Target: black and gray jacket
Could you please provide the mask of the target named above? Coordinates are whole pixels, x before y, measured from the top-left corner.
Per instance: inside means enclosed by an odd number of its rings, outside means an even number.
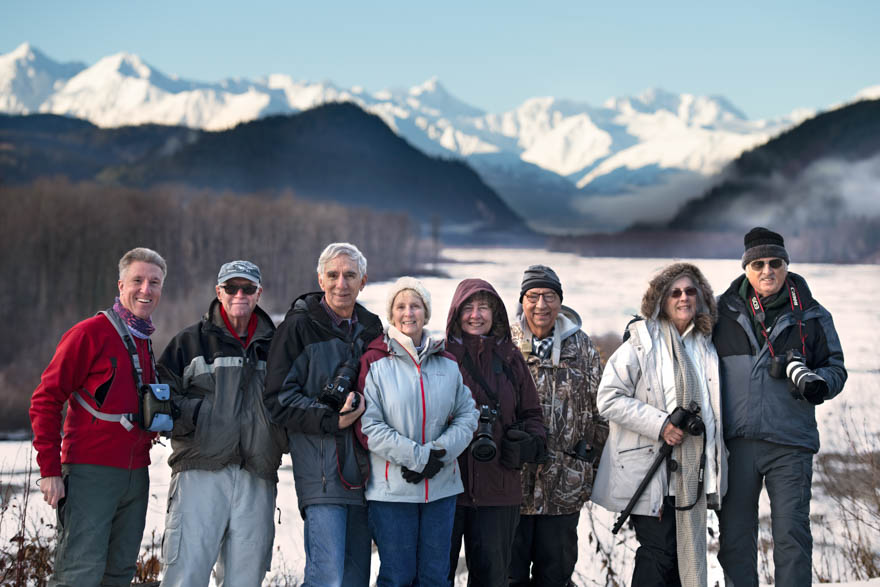
[[[723,426],[725,439],[740,438],[758,439],[807,449],[815,453],[819,450],[819,436],[816,423],[814,405],[802,400],[795,400],[789,391],[789,380],[772,378],[769,373],[770,353],[766,339],[756,337],[749,308],[739,292],[746,275],[741,275],[732,282],[730,288],[718,298],[718,320],[713,333],[713,339],[720,361]],[[825,399],[833,398],[841,392],[847,377],[841,345],[829,312],[813,298],[805,280],[797,274],[788,273],[788,277],[796,287],[803,310],[802,319],[807,366],[826,380],[829,390]],[[769,328],[771,343],[776,354],[783,355],[790,349],[802,350],[796,315],[788,305]]]
[[[159,359],[158,368],[161,380],[171,385],[174,399],[182,414],[176,419],[171,439],[173,451],[169,461],[174,473],[188,469],[219,470],[231,464],[239,465],[253,474],[271,481],[277,481],[277,471],[286,445],[283,430],[271,422],[262,402],[262,395],[266,374],[266,359],[275,329],[271,319],[262,309],[256,306],[257,327],[246,349],[226,327],[220,313],[220,302],[215,299],[201,321],[184,329],[171,340]]]
[[[263,396],[264,403],[273,421],[286,428],[293,465],[295,484],[300,511],[310,504],[365,504],[363,486],[366,479],[359,464],[353,426],[338,430],[338,412],[317,401],[322,389],[332,379],[340,365],[351,356],[358,359],[369,342],[382,333],[382,324],[379,318],[358,304],[355,308],[357,320],[351,333],[337,327],[320,303],[323,292],[303,294],[296,299],[279,327],[270,349],[267,381]]]

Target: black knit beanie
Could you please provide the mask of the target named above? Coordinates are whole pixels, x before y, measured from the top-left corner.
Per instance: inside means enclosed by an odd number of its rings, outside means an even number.
[[[522,302],[523,297],[528,290],[534,288],[546,288],[554,290],[559,296],[561,301],[563,296],[561,283],[556,273],[552,268],[542,265],[532,265],[525,270],[522,281],[519,302]]]
[[[783,259],[788,264],[790,261],[789,256],[784,246],[784,238],[779,234],[763,227],[755,227],[748,232],[744,238],[744,243],[745,251],[742,258],[742,267],[744,268],[752,261],[757,259],[775,257]]]

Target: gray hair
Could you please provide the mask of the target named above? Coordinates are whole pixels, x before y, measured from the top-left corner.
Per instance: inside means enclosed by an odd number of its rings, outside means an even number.
[[[365,276],[367,272],[367,261],[365,257],[355,245],[344,242],[332,243],[325,248],[319,257],[317,267],[317,274],[323,274],[326,264],[341,254],[348,257],[357,264],[359,277]]]
[[[119,279],[122,280],[126,271],[133,262],[143,262],[152,264],[160,268],[162,274],[163,282],[167,272],[167,268],[165,260],[155,251],[151,249],[143,247],[137,247],[126,252],[121,258],[118,263]]]

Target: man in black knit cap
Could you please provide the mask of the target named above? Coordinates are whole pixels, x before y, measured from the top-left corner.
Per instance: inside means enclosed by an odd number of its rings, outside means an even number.
[[[718,320],[712,336],[720,361],[723,431],[729,454],[728,464],[729,482],[720,513],[720,550],[718,555],[728,586],[758,586],[757,561],[758,504],[763,482],[770,498],[776,586],[800,586],[812,584],[812,540],[809,518],[813,456],[820,447],[814,407],[841,393],[847,376],[842,349],[829,312],[813,297],[803,277],[787,270],[790,261],[782,235],[762,227],[755,227],[744,236],[743,272],[718,299]]]

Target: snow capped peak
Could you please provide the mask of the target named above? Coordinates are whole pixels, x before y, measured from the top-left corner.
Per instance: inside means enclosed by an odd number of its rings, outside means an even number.
[[[19,59],[33,59],[38,50],[35,50],[29,42],[23,42],[11,52],[5,56],[14,60]]]
[[[864,100],[869,100],[880,99],[880,84],[876,85],[865,88],[857,93],[854,98],[855,101]]]
[[[0,111],[14,113],[29,113],[37,111],[42,103],[56,90],[86,67],[80,63],[57,63],[26,41],[8,54],[0,55]]]
[[[149,80],[153,72],[151,68],[141,60],[139,56],[125,52],[121,52],[103,58],[89,69],[99,74],[104,75],[111,73],[117,73],[123,76]]]
[[[474,107],[460,100],[448,92],[440,82],[437,76],[433,76],[421,84],[410,88],[407,92],[409,98],[405,100],[414,108],[436,115],[442,113],[446,118],[469,117],[477,117],[486,114],[483,110]],[[393,91],[391,95],[399,95]]]

